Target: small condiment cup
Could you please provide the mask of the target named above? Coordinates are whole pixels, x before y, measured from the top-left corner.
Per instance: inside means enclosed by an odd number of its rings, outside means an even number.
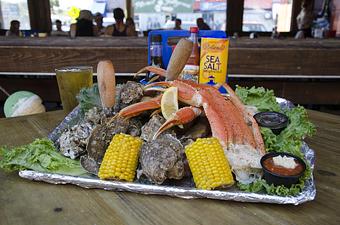
[[[285,115],[281,113],[277,112],[273,112],[269,111],[270,112],[261,112],[254,115],[254,117],[257,122],[260,126],[265,127],[271,129],[273,133],[277,135],[281,133],[281,131],[285,129],[288,125],[289,121],[289,118]]]
[[[268,184],[281,185],[285,185],[283,186],[289,187],[294,184],[298,183],[300,178],[304,173],[306,169],[306,165],[304,161],[300,158],[294,155],[288,153],[276,152],[270,152],[263,156],[260,161],[261,165],[263,169],[263,176],[265,180],[266,180]],[[264,166],[264,162],[266,159],[275,157],[279,155],[283,157],[283,156],[290,157],[294,158],[303,168],[301,172],[295,175],[281,175],[273,172],[268,169]]]

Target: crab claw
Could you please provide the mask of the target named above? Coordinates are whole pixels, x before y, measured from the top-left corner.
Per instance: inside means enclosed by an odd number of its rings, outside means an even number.
[[[144,89],[148,90],[149,88],[156,87],[163,87],[167,88],[172,86],[172,82],[164,81],[158,81],[160,82],[156,82],[150,83],[146,85],[145,85]]]
[[[173,86],[177,87],[178,89],[178,97],[179,101],[183,102],[189,105],[197,107],[201,107],[203,102],[202,103],[202,98],[200,92],[199,94],[199,89],[202,87],[198,84],[195,84],[194,82],[178,80],[174,80],[176,81],[163,81],[152,83],[149,84],[144,86],[144,90],[147,91],[152,90],[159,91],[163,91],[165,87],[166,88]]]
[[[128,106],[124,108],[119,112],[118,116],[129,118],[136,116],[142,113],[147,110],[156,109],[160,108],[161,104],[161,99],[162,95],[160,95],[156,97],[144,102],[139,102]]]
[[[158,130],[153,137],[153,140],[157,138],[161,133],[170,128],[176,125],[178,125],[185,124],[190,122],[200,115],[202,111],[201,110],[201,109],[194,107],[184,107],[180,109],[173,115],[173,117],[168,119]]]
[[[166,70],[163,69],[158,67],[152,66],[147,66],[143,68],[138,71],[134,76],[135,77],[136,77],[140,74],[144,72],[151,72],[155,74],[157,74],[163,77],[165,77]]]

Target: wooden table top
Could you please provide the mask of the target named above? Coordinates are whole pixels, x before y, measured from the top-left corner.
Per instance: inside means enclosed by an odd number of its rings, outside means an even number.
[[[340,170],[339,162],[340,158],[340,117],[314,111],[309,111],[310,118],[317,127],[317,135],[305,141],[316,153],[316,167],[314,173],[317,191],[316,200],[298,206],[249,203],[203,199],[196,199],[188,200],[163,196],[143,195],[125,192],[116,192],[92,189],[85,189],[71,185],[53,185],[41,182],[34,182],[20,178],[17,173],[7,173],[0,171],[0,225],[15,224],[98,224],[217,224],[310,224],[340,224],[340,216],[339,212],[340,200],[339,182]],[[0,145],[15,146],[32,142],[35,138],[44,137],[62,120],[65,115],[62,110],[30,116],[6,119],[0,119]]]

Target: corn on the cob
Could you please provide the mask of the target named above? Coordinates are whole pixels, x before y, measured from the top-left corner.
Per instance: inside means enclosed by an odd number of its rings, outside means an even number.
[[[112,139],[108,148],[105,154],[101,165],[99,171],[98,175],[100,179],[113,179],[129,181],[133,181],[138,163],[138,159],[142,143],[141,139],[125,134],[116,134]]]
[[[219,142],[216,138],[198,138],[195,142],[187,146],[186,147],[185,151],[194,180],[196,187],[200,189],[205,189],[210,190],[219,187],[224,186],[228,186],[233,185],[234,181],[230,168],[228,161],[224,154],[223,149]]]

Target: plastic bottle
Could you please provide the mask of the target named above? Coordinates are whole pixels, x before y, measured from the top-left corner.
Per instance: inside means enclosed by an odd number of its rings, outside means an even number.
[[[184,68],[180,77],[181,79],[186,80],[191,80],[197,83],[198,83],[199,69],[200,59],[200,55],[198,43],[198,27],[191,27],[190,30],[190,34],[189,41],[190,39],[193,43],[193,47],[192,52]]]

